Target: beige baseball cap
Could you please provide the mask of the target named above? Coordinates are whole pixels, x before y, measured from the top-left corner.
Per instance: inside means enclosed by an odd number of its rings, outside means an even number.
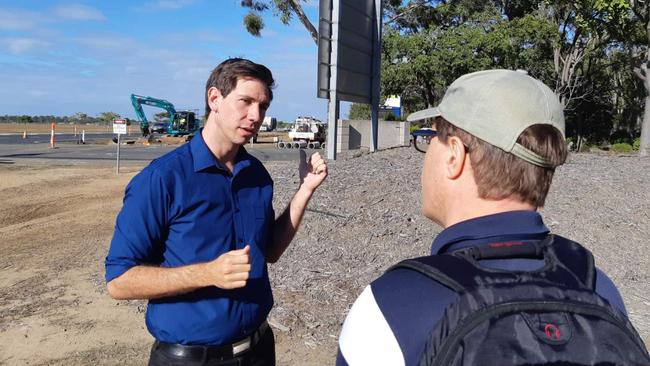
[[[565,135],[564,109],[557,96],[550,88],[540,81],[531,77],[524,71],[500,70],[487,70],[467,74],[455,80],[448,88],[440,104],[436,107],[423,110],[410,114],[407,118],[409,122],[440,116],[455,126],[486,142],[533,164],[544,167],[555,167],[550,160],[518,144],[517,139],[526,128],[536,124],[549,124]]]

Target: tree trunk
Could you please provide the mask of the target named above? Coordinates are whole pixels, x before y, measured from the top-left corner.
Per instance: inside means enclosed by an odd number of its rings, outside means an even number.
[[[299,0],[290,0],[289,3],[291,7],[298,17],[306,29],[307,29],[317,46],[318,44],[318,32],[312,24],[307,17],[298,1]]]
[[[646,92],[643,121],[641,125],[641,132],[639,154],[641,156],[646,156],[650,155],[650,82],[648,70],[648,63],[650,63],[650,48],[646,49],[646,58],[639,67],[634,69],[634,72],[638,78],[642,81]],[[646,32],[646,37],[648,41],[648,47],[650,47],[650,15],[648,13],[650,9],[647,4],[644,4],[642,10],[639,14],[641,19],[645,20]],[[633,7],[638,4],[632,2]]]
[[[641,127],[641,132],[639,154],[641,156],[650,156],[650,96],[647,95],[645,98],[644,114],[643,121]]]

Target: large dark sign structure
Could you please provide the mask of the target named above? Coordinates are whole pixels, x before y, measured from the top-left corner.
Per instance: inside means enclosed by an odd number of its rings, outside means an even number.
[[[372,136],[370,150],[374,151],[377,147],[378,107],[379,99],[381,28],[381,0],[320,0],[318,63],[318,97],[329,99],[327,153],[329,159],[336,159],[336,129],[339,113],[339,101],[345,101],[368,104],[372,105]]]

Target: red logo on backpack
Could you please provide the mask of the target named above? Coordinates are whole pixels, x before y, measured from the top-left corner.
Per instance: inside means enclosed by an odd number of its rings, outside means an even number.
[[[561,334],[560,330],[556,325],[549,323],[547,323],[544,328],[545,333],[547,337],[551,339],[555,338],[556,340],[560,340],[561,338]]]

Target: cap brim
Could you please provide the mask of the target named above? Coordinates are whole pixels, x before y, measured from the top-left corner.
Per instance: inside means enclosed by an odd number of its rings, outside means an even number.
[[[411,114],[407,117],[407,121],[410,122],[418,121],[423,119],[439,117],[441,115],[437,107],[433,107],[435,108],[430,108],[423,110],[418,111]]]

